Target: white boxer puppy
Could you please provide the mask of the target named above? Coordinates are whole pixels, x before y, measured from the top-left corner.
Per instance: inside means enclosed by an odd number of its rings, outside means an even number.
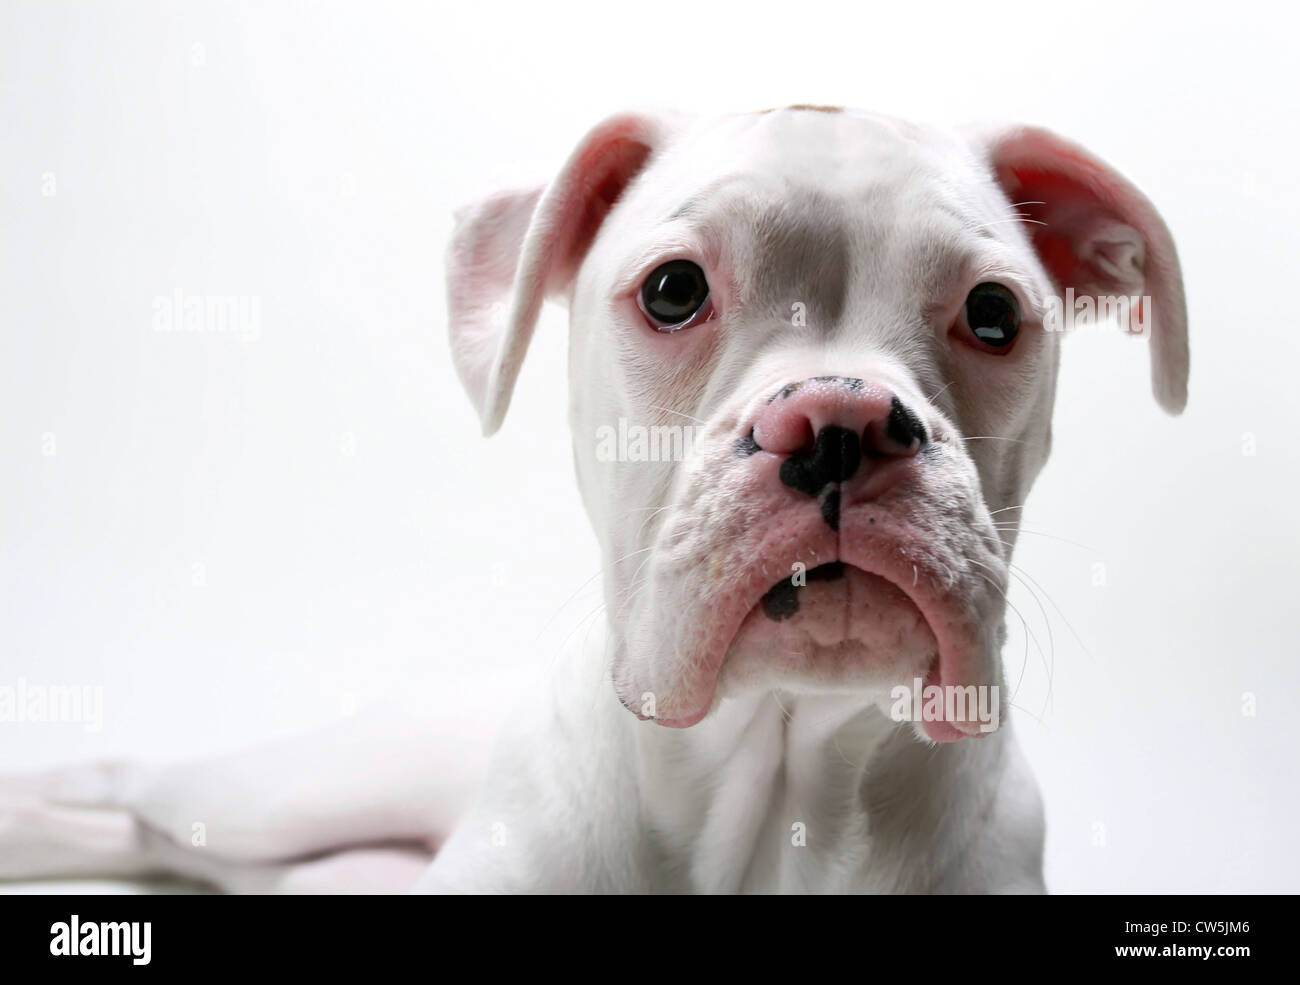
[[[338,734],[195,766],[99,765],[7,781],[0,825],[0,875],[182,873],[234,890],[400,890],[512,892],[1042,892],[1042,803],[1008,727],[1001,661],[1009,562],[1025,497],[1048,455],[1060,337],[1052,312],[1059,296],[1123,299],[1128,328],[1150,336],[1155,397],[1172,414],[1184,408],[1188,367],[1185,305],[1176,251],[1164,222],[1138,189],[1083,149],[1041,129],[1017,127],[962,134],[821,106],[699,120],[653,115],[617,116],[592,130],[548,188],[499,195],[460,215],[448,265],[452,356],[489,435],[500,427],[543,300],[567,299],[571,321],[571,420],[578,481],[604,555],[605,626],[554,669],[547,692],[511,714],[477,792],[418,729],[348,726]],[[208,817],[209,843],[191,847],[190,818]]]

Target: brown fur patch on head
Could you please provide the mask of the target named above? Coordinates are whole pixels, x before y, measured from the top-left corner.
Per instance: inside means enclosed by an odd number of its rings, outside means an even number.
[[[772,108],[756,111],[759,115],[778,111],[780,109],[790,111],[804,111],[828,113],[840,113],[844,111],[844,107],[838,106],[807,104],[794,104],[786,107],[778,108]]]

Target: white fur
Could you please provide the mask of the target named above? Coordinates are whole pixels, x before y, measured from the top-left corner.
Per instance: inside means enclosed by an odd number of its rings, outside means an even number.
[[[860,561],[914,596],[938,638],[937,612],[962,644],[962,682],[998,684],[1007,573],[1018,514],[992,512],[1021,504],[1048,455],[1059,337],[1040,329],[1046,299],[1067,286],[1060,271],[1045,268],[1042,236],[1062,236],[1078,261],[1078,289],[1153,296],[1153,379],[1160,402],[1177,412],[1186,400],[1187,348],[1181,281],[1171,238],[1150,203],[1110,168],[1045,131],[1007,127],[970,137],[864,114],[795,109],[705,121],[638,115],[613,118],[588,135],[550,188],[504,195],[462,213],[449,258],[452,355],[489,434],[499,426],[543,298],[562,297],[571,305],[571,418],[579,484],[604,554],[608,624],[554,668],[545,686],[508,716],[477,796],[470,796],[481,763],[463,758],[454,728],[435,737],[418,725],[358,721],[329,740],[307,739],[241,757],[162,771],[127,765],[80,768],[0,782],[0,877],[177,872],[234,890],[411,889],[480,892],[1042,892],[1043,816],[1037,790],[1006,724],[990,737],[937,745],[885,715],[890,686],[926,667],[869,660],[850,673],[807,674],[734,650],[716,669],[701,655],[726,649],[717,623],[744,571],[753,584],[784,578],[792,560],[819,563],[797,528],[786,541],[761,539],[776,510],[769,490],[731,444],[783,383],[829,373],[869,378],[898,392],[926,421],[936,447],[909,496],[855,504],[845,517],[898,532],[902,552]],[[657,258],[700,257],[724,315],[708,330],[655,336],[626,301]],[[1025,323],[1015,356],[1000,362],[954,344],[947,331],[971,285],[997,279],[1020,293]],[[622,417],[645,424],[702,422],[702,439],[688,462],[607,463],[596,454],[596,427]],[[628,713],[649,693],[663,718],[701,721],[670,729]],[[1043,173],[1071,181],[1069,194],[1038,203]],[[203,816],[214,841],[201,851],[190,846],[190,819]],[[807,302],[809,324],[792,324],[791,303]]]

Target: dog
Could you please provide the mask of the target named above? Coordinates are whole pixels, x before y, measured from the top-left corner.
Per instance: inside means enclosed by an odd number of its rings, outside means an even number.
[[[509,716],[479,783],[422,727],[349,723],[331,732],[196,765],[91,764],[5,780],[0,877],[177,874],[235,891],[1042,893],[1043,804],[1007,721],[1002,662],[1008,573],[1022,505],[1049,453],[1061,334],[1047,314],[1061,296],[1135,299],[1124,328],[1150,338],[1153,393],[1168,413],[1184,409],[1189,365],[1186,310],[1178,258],[1167,226],[1145,196],[1106,163],[1050,131],[1021,125],[952,131],[834,107],[799,106],[708,120],[661,113],[621,114],[594,127],[548,186],[500,194],[459,213],[447,262],[452,360],[489,436],[500,427],[544,300],[566,300],[570,313],[570,412],[577,479],[603,554],[604,625],[553,668],[548,685]]]

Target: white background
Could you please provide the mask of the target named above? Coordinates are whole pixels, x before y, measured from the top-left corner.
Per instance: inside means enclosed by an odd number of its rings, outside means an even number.
[[[1029,503],[1017,563],[1042,586],[1046,616],[1022,584],[1011,599],[1034,628],[1016,723],[1047,798],[1049,887],[1058,892],[1300,890],[1300,854],[1295,847],[1296,553],[1297,188],[1295,24],[1279,7],[1173,5],[792,4],[274,5],[5,3],[0,9],[0,683],[102,685],[104,725],[0,723],[0,770],[107,755],[180,756],[225,749],[333,719],[396,695],[448,707],[538,665],[597,608],[597,554],[574,488],[566,424],[563,313],[547,314],[502,434],[484,441],[447,358],[441,262],[453,207],[502,185],[547,178],[590,124],[627,106],[727,112],[800,102],[849,104],[934,122],[1016,119],[1048,124],[1120,166],[1162,209],[1180,249],[1190,303],[1193,368],[1188,413],[1167,419],[1150,399],[1145,344],[1105,334],[1068,341],[1057,407],[1054,454]],[[154,299],[175,292],[260,298],[260,334],[155,332]],[[1018,628],[1006,655],[1013,681],[1025,656]]]

